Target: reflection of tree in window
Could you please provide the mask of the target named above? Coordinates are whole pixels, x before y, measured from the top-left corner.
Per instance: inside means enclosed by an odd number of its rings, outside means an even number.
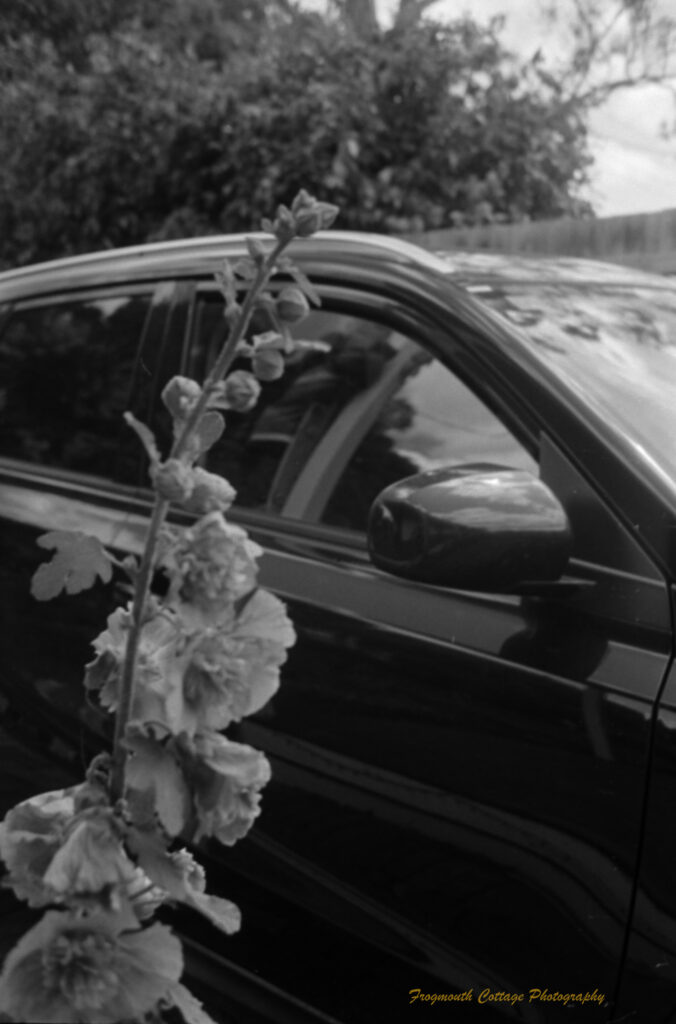
[[[135,356],[150,302],[147,296],[121,296],[34,307],[15,312],[0,340],[0,365],[4,388],[0,411],[2,427],[1,454],[27,461],[135,483],[139,449],[121,414],[129,407]]]

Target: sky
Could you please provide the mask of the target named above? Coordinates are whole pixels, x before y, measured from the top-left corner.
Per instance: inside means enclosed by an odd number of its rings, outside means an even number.
[[[674,100],[667,90],[659,86],[651,85],[618,91],[590,116],[590,148],[595,161],[590,173],[591,181],[583,196],[590,199],[598,216],[607,216],[657,211],[676,207],[676,139],[666,140],[660,134],[661,124],[674,122]],[[504,15],[506,21],[502,38],[506,46],[525,58],[541,47],[546,54],[552,53],[557,44],[551,33],[536,16],[537,0],[480,0],[471,7],[456,0],[440,0],[429,11],[436,17],[457,17],[460,11],[468,10],[477,20],[486,21],[493,15]],[[393,5],[393,0],[380,0],[383,17]]]
[[[666,141],[660,134],[661,124],[674,122],[674,99],[660,86],[651,85],[619,90],[590,116],[590,148],[594,161],[590,174],[590,184],[581,195],[590,200],[597,215],[608,216],[676,209],[676,138]],[[537,16],[537,0],[477,0],[471,5],[465,0],[438,0],[429,10],[429,14],[441,20],[454,18],[466,12],[479,22],[487,22],[492,16],[503,15],[506,23],[501,38],[505,46],[524,58],[530,57],[540,46],[546,55],[556,56],[556,48],[562,44]],[[385,22],[397,4],[397,0],[376,0],[379,17]],[[307,6],[322,7],[322,0],[306,0]],[[657,0],[668,12],[673,0]]]

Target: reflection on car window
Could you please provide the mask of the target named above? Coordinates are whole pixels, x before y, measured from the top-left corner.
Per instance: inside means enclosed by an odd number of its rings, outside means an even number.
[[[408,357],[403,363],[394,387],[384,388],[381,395],[374,390],[373,398],[377,406],[375,419],[359,443],[333,491],[321,517],[324,522],[350,529],[365,530],[371,503],[383,488],[407,476],[426,470],[465,463],[488,462],[528,470],[537,475],[537,463],[491,411],[448,369],[418,346],[409,341]]]
[[[128,407],[138,344],[150,304],[150,295],[116,295],[29,306],[14,310],[0,339],[0,455],[134,484],[139,464],[138,443],[121,417]]]
[[[312,312],[297,328],[297,340],[305,343],[288,358],[284,377],[264,385],[257,407],[248,414],[227,413],[227,431],[206,455],[206,467],[225,476],[237,490],[237,505],[285,512],[285,503],[305,468],[309,468],[323,438],[339,436],[335,477],[325,488],[321,511],[292,512],[351,529],[363,531],[371,502],[384,486],[421,470],[459,463],[488,461],[538,472],[534,460],[475,395],[420,346],[382,322],[323,309]],[[196,310],[197,351],[208,352],[210,338],[223,319],[221,296],[203,295]],[[250,333],[261,333],[272,325],[259,315]],[[215,357],[215,350],[206,356],[207,367]],[[249,368],[245,361],[235,367]]]
[[[501,282],[483,289],[478,297],[520,328],[529,347],[568,387],[582,396],[585,406],[599,416],[605,424],[630,443],[639,459],[649,461],[660,469],[665,482],[676,480],[676,447],[673,442],[676,404],[676,290],[665,282],[653,288],[623,284],[621,288],[568,283],[528,285],[517,282]]]
[[[264,383],[259,401],[252,413],[227,412],[227,431],[206,455],[206,468],[224,476],[237,490],[236,504],[250,508],[265,508],[280,511],[286,497],[311,453],[343,409],[378,377],[382,366],[395,352],[395,348],[383,341],[390,331],[377,324],[324,313],[314,313],[296,331],[303,344],[287,358],[285,374],[278,380]],[[196,312],[197,351],[205,351],[223,319],[221,298],[207,294],[201,299]],[[251,334],[261,333],[272,326],[260,310],[251,325]],[[233,369],[250,369],[248,360],[234,363]],[[217,347],[206,356],[207,368],[214,360]]]

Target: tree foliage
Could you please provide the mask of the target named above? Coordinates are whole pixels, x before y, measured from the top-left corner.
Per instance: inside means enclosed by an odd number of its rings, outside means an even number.
[[[310,13],[287,0],[7,0],[0,15],[0,123],[0,260],[8,264],[157,238],[243,229],[259,218],[275,197],[290,198],[303,183],[342,208],[341,226],[396,233],[485,220],[516,220],[589,212],[577,197],[589,165],[585,121],[588,106],[600,96],[603,83],[590,71],[609,46],[616,57],[622,48],[617,35],[626,20],[604,29],[590,9],[601,0],[578,0],[577,35],[568,66],[553,73],[540,54],[519,65],[500,43],[498,21],[483,27],[468,16],[443,25],[430,19],[427,0],[403,0],[390,28],[379,26],[372,3],[335,0],[326,14]],[[646,11],[648,0],[604,0],[617,6]]]

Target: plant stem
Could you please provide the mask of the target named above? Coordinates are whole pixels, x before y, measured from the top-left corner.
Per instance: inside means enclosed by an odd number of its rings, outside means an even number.
[[[134,696],[136,664],[145,606],[151,583],[159,534],[167,514],[169,502],[156,496],[139,572],[135,585],[132,609],[132,620],[126,645],[118,708],[116,712],[111,783],[111,802],[115,802],[123,796],[124,788],[124,775],[127,753],[123,742],[127,724],[130,719]]]
[[[145,608],[152,580],[160,531],[165,521],[170,502],[156,496],[139,572],[135,585],[132,609],[132,620],[126,645],[118,708],[116,714],[110,791],[113,804],[123,796],[127,753],[124,743],[125,731],[131,716],[134,697],[136,668],[140,638],[143,625]],[[170,458],[180,458],[188,449],[192,437],[207,409],[211,391],[216,383],[223,378],[236,355],[238,347],[244,336],[258,296],[267,283],[279,256],[287,243],[278,241],[259,267],[255,278],[248,290],[239,314],[205,382],[201,393],[170,453]]]
[[[258,296],[267,283],[277,261],[287,243],[278,241],[259,268],[255,279],[249,288],[239,315],[224,344],[203,386],[202,394],[191,411],[180,435],[174,443],[171,453],[171,458],[180,458],[187,448],[191,436],[206,410],[213,386],[224,377],[236,354],[237,349],[246,331]]]

